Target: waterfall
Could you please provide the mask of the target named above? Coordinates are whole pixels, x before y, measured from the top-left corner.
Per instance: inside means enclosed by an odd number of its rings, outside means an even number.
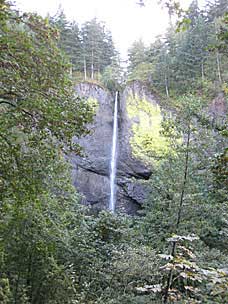
[[[110,170],[111,168],[110,175],[110,195],[109,210],[113,212],[115,211],[115,207],[116,199],[115,195],[116,189],[115,183],[116,175],[117,154],[117,149],[118,129],[118,92],[116,92],[115,97],[114,117],[113,124],[113,131],[112,144],[111,163]]]

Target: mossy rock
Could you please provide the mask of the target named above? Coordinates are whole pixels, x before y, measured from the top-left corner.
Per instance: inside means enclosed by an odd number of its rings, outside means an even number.
[[[162,135],[162,125],[163,117],[161,109],[159,105],[151,102],[144,97],[140,97],[136,94],[130,94],[127,99],[127,113],[132,122],[132,135],[130,141],[131,146],[133,155],[137,158],[149,163],[153,163],[168,154],[173,152],[172,151],[170,144],[167,138]]]

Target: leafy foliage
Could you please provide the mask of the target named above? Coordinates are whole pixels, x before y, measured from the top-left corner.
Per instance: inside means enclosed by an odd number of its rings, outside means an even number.
[[[1,67],[0,116],[0,188],[1,214],[0,218],[1,294],[1,300],[5,303],[68,303],[74,293],[72,268],[62,254],[66,245],[69,241],[69,231],[80,227],[81,208],[77,207],[79,199],[72,186],[68,166],[64,159],[64,154],[73,150],[78,152],[80,148],[72,145],[71,141],[73,134],[80,136],[89,133],[85,125],[92,120],[93,110],[85,101],[75,96],[72,84],[68,75],[69,65],[57,46],[56,31],[50,27],[47,21],[38,16],[30,14],[17,15],[4,0],[1,12],[1,50]]]

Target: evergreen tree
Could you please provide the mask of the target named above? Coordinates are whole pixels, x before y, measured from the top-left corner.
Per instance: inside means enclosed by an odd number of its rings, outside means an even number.
[[[98,75],[104,71],[104,68],[112,63],[112,59],[115,53],[112,38],[110,32],[106,31],[105,27],[102,23],[98,22],[96,18],[83,24],[81,30],[83,50],[84,64],[84,70],[90,73],[90,77],[94,80],[96,72]]]
[[[81,39],[79,25],[75,22],[73,22],[69,23],[61,7],[55,16],[50,18],[50,23],[54,26],[59,30],[60,39],[59,40],[59,46],[68,56],[72,65],[73,69],[73,71],[83,71],[83,52]]]

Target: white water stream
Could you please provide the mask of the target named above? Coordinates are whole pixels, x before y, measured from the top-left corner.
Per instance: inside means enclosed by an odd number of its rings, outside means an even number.
[[[116,177],[117,157],[117,150],[118,130],[118,92],[116,92],[115,97],[114,117],[113,126],[112,148],[111,160],[111,164],[110,169],[111,167],[110,178],[110,195],[109,210],[113,212],[115,211],[116,197],[115,198],[116,190],[116,186],[115,181]]]

